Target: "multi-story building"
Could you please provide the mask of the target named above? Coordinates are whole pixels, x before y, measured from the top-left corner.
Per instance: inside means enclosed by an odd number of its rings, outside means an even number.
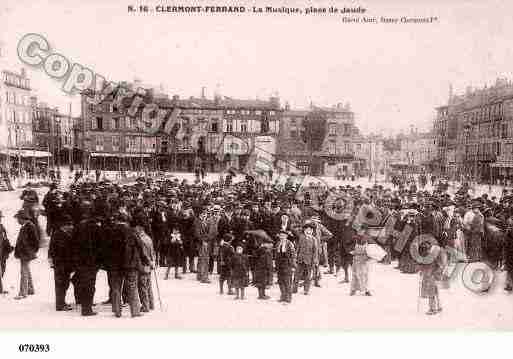
[[[156,167],[164,169],[191,171],[198,166],[202,166],[209,171],[221,170],[231,166],[241,169],[255,164],[259,157],[269,157],[275,154],[279,120],[282,112],[278,98],[273,97],[268,101],[234,99],[217,95],[212,100],[205,97],[181,99],[177,95],[170,98],[163,96],[156,96],[150,89],[146,94],[135,116],[126,116],[126,109],[117,109],[113,96],[106,96],[99,105],[91,105],[86,100],[86,96],[96,96],[89,90],[82,95],[81,147],[92,161],[91,167],[140,168],[141,164],[148,167]],[[137,125],[141,123],[142,109],[149,103],[154,104],[167,114],[164,122],[171,121],[179,125],[169,134],[162,129],[154,134],[149,134]],[[133,89],[135,85],[124,83],[125,88]],[[126,107],[131,107],[129,102]]]
[[[435,120],[436,141],[439,153],[442,153],[441,162],[445,164],[445,173],[457,177],[463,176],[486,182],[508,179],[513,175],[513,158],[510,153],[513,135],[513,83],[505,79],[497,79],[494,85],[490,87],[485,86],[479,90],[468,87],[465,93],[461,95],[450,95],[447,105],[437,108],[437,116]]]
[[[32,128],[32,110],[30,100],[31,89],[29,80],[24,69],[19,73],[5,70],[1,71],[0,86],[0,143],[5,150],[12,149],[16,149],[31,148],[33,139]]]
[[[282,111],[277,97],[273,97],[268,101],[234,99],[217,95],[212,99],[208,99],[203,96],[199,98],[191,98],[182,100],[176,95],[170,100],[163,100],[158,102],[158,106],[171,112],[177,119],[181,129],[176,135],[170,136],[162,135],[162,145],[160,149],[160,157],[170,159],[163,162],[167,168],[171,167],[177,170],[191,170],[197,166],[202,166],[210,171],[216,171],[231,167],[239,169],[263,170],[272,161],[276,151],[276,140],[279,128],[279,123]]]
[[[155,155],[157,151],[157,136],[146,132],[142,125],[142,106],[132,117],[127,114],[130,104],[130,98],[126,99],[128,103],[126,107],[122,106],[118,108],[115,103],[114,95],[103,96],[98,104],[88,103],[87,97],[97,98],[103,95],[90,90],[82,92],[81,105],[81,117],[79,123],[78,146],[81,151],[81,159],[76,159],[88,168],[121,169],[136,169],[155,166]],[[151,103],[153,94],[149,92],[144,99],[144,103]],[[134,84],[123,84],[132,90]]]
[[[52,153],[53,157],[55,158],[59,152],[59,135],[60,131],[56,122],[56,117],[58,113],[58,109],[49,107],[45,102],[37,102],[37,97],[31,97],[32,113],[32,122],[33,144],[36,149]]]
[[[376,174],[383,174],[386,167],[386,161],[384,161],[385,156],[384,151],[384,141],[383,136],[371,134],[367,136],[362,136],[359,132],[355,139],[354,144],[355,157],[359,162],[359,166],[357,170],[357,174],[362,175],[368,175],[369,173]]]
[[[281,161],[288,163],[290,168],[300,172],[316,175],[333,176],[337,174],[349,175],[355,173],[358,168],[359,164],[354,155],[354,143],[357,132],[354,122],[354,114],[347,105],[338,104],[332,107],[323,107],[313,106],[307,111],[285,111],[283,115],[280,130],[278,156]]]
[[[382,156],[383,160],[380,162],[384,164],[383,171],[388,175],[392,172],[412,173],[429,172],[433,172],[435,166],[438,158],[438,148],[436,144],[436,140],[433,132],[424,132],[420,133],[412,127],[407,134],[401,133],[393,138],[383,139],[383,151]]]

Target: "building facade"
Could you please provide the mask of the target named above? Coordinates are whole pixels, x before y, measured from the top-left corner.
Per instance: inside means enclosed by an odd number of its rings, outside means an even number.
[[[146,91],[145,97],[134,116],[128,116],[125,111],[131,106],[130,99],[126,98],[126,106],[115,107],[116,102],[113,96],[106,96],[99,105],[88,104],[87,96],[97,96],[89,90],[82,95],[81,147],[84,151],[86,158],[92,159],[92,167],[109,168],[116,167],[132,169],[146,167],[177,171],[192,171],[199,166],[209,171],[217,171],[232,167],[237,169],[262,168],[261,163],[268,163],[267,159],[256,166],[258,159],[270,158],[275,155],[281,110],[278,98],[272,97],[267,101],[234,99],[217,95],[212,99],[192,97],[183,100],[176,95],[171,98],[164,96],[155,97],[153,91]],[[165,113],[163,127],[152,135],[137,126],[142,123],[142,114],[144,107],[149,104],[154,104]],[[167,123],[175,123],[175,127],[171,129],[167,128]]]
[[[348,105],[339,104],[332,107],[324,107],[312,106],[307,110],[302,111],[288,110],[284,112],[280,126],[278,153],[279,160],[284,163],[285,171],[328,176],[344,175],[348,176],[353,174],[357,171],[359,163],[355,157],[354,144],[357,132],[354,122],[354,114]]]
[[[357,170],[357,174],[361,176],[372,174],[384,174],[386,166],[384,147],[384,140],[382,136],[372,134],[365,136],[358,134],[355,139],[354,145],[355,157],[359,163]]]
[[[513,83],[506,79],[497,79],[493,86],[474,89],[468,87],[465,93],[461,95],[454,95],[450,94],[448,104],[437,108],[435,123],[436,142],[442,173],[451,177],[458,178],[464,177],[487,183],[508,180],[513,174],[513,158],[511,152],[513,141]]]
[[[0,130],[0,143],[5,150],[10,150],[27,148],[31,148],[33,143],[32,122],[32,109],[30,101],[31,89],[29,80],[23,68],[20,73],[4,70],[1,73],[0,84]]]
[[[82,92],[81,101],[81,116],[78,124],[79,132],[77,141],[80,149],[79,162],[87,168],[94,169],[99,168],[113,170],[133,170],[155,166],[154,162],[157,151],[157,136],[146,132],[142,125],[142,105],[132,117],[127,113],[131,103],[131,98],[125,98],[122,105],[117,106],[113,94],[103,97],[98,104],[89,103],[88,98],[98,99],[101,95],[90,90]],[[152,103],[151,93],[144,99],[144,103]]]

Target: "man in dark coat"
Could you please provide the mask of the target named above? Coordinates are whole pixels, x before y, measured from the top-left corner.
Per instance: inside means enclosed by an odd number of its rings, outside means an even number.
[[[47,220],[46,229],[46,234],[51,237],[52,230],[55,229],[56,224],[56,220],[59,214],[59,195],[57,189],[57,185],[54,183],[52,183],[49,190],[44,197],[42,204],[44,207]]]
[[[72,244],[73,224],[71,216],[66,214],[58,219],[58,223],[54,223],[55,228],[52,232],[48,253],[48,257],[54,270],[56,309],[58,311],[66,311],[73,310],[71,306],[65,303],[66,293],[69,287],[71,275],[75,267],[73,260],[72,252],[73,248]]]
[[[167,240],[170,234],[168,224],[168,213],[166,209],[166,203],[163,201],[158,201],[155,209],[151,214],[151,223],[152,237],[154,246],[157,256],[157,265],[166,266]]]
[[[141,243],[138,239],[134,228],[130,227],[128,223],[128,217],[123,214],[119,214],[115,220],[115,241],[112,245],[112,250],[113,266],[111,266],[113,286],[113,299],[112,297],[113,310],[117,317],[121,317],[121,288],[126,285],[129,306],[132,317],[138,317],[142,315],[141,311],[141,303],[139,298],[138,281],[139,271],[145,266],[151,266],[151,259],[145,256]]]
[[[15,216],[21,226],[15,248],[15,257],[20,260],[20,288],[18,296],[14,299],[21,299],[25,298],[29,295],[35,294],[29,263],[33,260],[37,258],[37,254],[39,247],[39,240],[38,231],[31,219],[24,210],[19,210]]]
[[[84,201],[81,206],[82,214],[82,219],[75,229],[73,236],[74,255],[77,265],[77,269],[79,292],[79,301],[81,305],[81,310],[82,316],[92,316],[98,314],[92,310],[95,289],[96,275],[101,263],[101,244],[103,237],[103,229],[100,222],[92,216],[92,206],[90,202]]]
[[[194,224],[196,219],[192,208],[186,208],[184,211],[181,223],[182,230],[181,228],[184,251],[183,273],[185,274],[187,271],[187,261],[189,270],[192,274],[196,272],[195,265],[195,257],[197,257],[197,246],[198,246],[195,235],[195,231]]]
[[[0,294],[7,294],[8,292],[4,290],[2,283],[2,279],[6,269],[6,262],[10,254],[14,249],[11,245],[8,239],[6,231],[1,221],[4,216],[0,210]]]
[[[227,234],[233,234],[235,227],[235,218],[233,210],[233,206],[231,204],[227,204],[224,209],[224,213],[221,214],[218,224],[218,240],[221,240]]]
[[[273,266],[272,249],[271,251],[272,245],[271,243],[260,243],[258,247],[254,253],[255,259],[254,283],[258,290],[258,299],[266,300],[271,298],[265,294],[266,286],[270,286],[272,283]]]
[[[231,243],[233,242],[234,236],[227,232],[221,240],[220,244],[218,264],[219,266],[219,282],[220,294],[224,294],[223,293],[224,282],[226,281],[228,286],[228,295],[234,295],[231,280],[231,261],[235,251]]]
[[[505,289],[508,293],[513,291],[513,218],[510,217],[507,224],[507,233],[505,237],[504,250],[504,259],[505,269],[507,273]]]
[[[297,245],[297,270],[295,274],[293,293],[297,293],[300,278],[302,278],[304,282],[304,294],[309,295],[310,283],[311,283],[312,271],[317,253],[316,240],[313,235],[315,226],[310,222],[306,222],[303,227],[303,234],[300,235]]]
[[[292,281],[293,273],[296,267],[296,255],[294,245],[288,238],[289,236],[288,231],[281,231],[278,233],[279,241],[276,247],[276,264],[278,280],[281,294],[279,302],[291,303],[292,295]]]

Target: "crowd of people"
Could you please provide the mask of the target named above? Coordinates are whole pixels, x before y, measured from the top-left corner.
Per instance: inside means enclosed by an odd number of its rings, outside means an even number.
[[[23,206],[16,214],[20,228],[14,249],[1,225],[0,262],[4,273],[6,259],[12,250],[20,263],[20,288],[16,300],[35,294],[29,263],[35,259],[44,237],[49,236],[48,258],[54,271],[56,311],[67,311],[74,308],[65,301],[67,291],[72,283],[75,301],[80,307],[82,316],[95,315],[93,299],[99,269],[107,272],[109,297],[103,304],[111,304],[115,316],[120,317],[124,303],[129,305],[131,317],[136,317],[155,308],[158,280],[181,280],[186,273],[194,273],[198,282],[207,284],[217,278],[216,291],[222,295],[233,295],[236,300],[245,300],[248,287],[255,286],[260,300],[270,299],[266,290],[278,281],[281,302],[288,305],[299,292],[310,296],[313,287],[322,288],[322,275],[344,273],[342,283],[350,283],[349,295],[374,295],[368,285],[368,262],[374,259],[387,266],[397,259],[397,270],[404,274],[421,273],[420,297],[429,299],[429,315],[440,313],[442,309],[438,294],[440,283],[447,279],[449,261],[484,262],[495,270],[505,269],[508,275],[505,290],[512,291],[513,253],[513,194],[505,190],[502,198],[472,197],[464,185],[453,197],[441,185],[431,192],[402,187],[392,189],[377,185],[367,188],[351,185],[330,187],[317,184],[298,184],[290,177],[285,184],[259,182],[249,175],[244,180],[234,184],[231,178],[212,183],[147,178],[130,185],[122,185],[106,181],[77,181],[65,190],[53,183],[41,203],[43,210],[38,212],[39,198],[34,190],[27,188],[22,195]],[[369,247],[380,247],[384,254],[375,259]],[[47,217],[46,228],[40,228],[38,217],[41,213]],[[416,252],[422,257],[431,256],[429,264],[414,257]],[[158,278],[158,267],[167,268],[163,277]],[[419,235],[430,239],[418,242]]]

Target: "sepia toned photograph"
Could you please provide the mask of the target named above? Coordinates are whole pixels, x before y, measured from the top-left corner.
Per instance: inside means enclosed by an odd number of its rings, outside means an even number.
[[[251,330],[513,330],[513,49],[511,45],[513,3],[502,1],[452,0],[286,1],[156,1],[1,0],[0,11],[0,331],[17,330]],[[52,352],[51,344],[16,342],[17,352]]]

